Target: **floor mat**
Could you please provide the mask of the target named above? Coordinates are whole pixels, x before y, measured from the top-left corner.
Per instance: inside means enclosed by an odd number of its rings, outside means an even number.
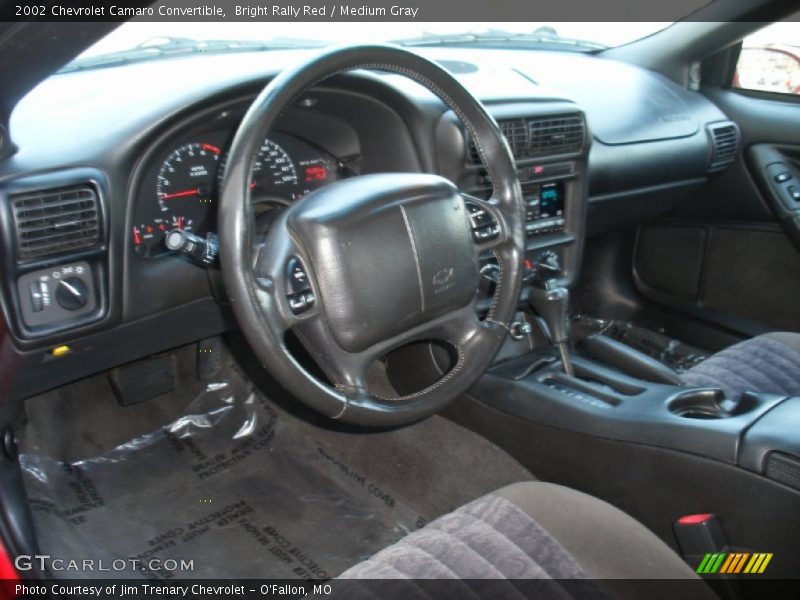
[[[104,574],[111,577],[204,577],[322,579],[332,577],[445,512],[508,483],[532,478],[524,468],[488,441],[438,416],[395,431],[370,432],[329,430],[303,422],[274,404],[228,361],[225,380],[210,384],[184,381],[179,389],[201,390],[191,402],[177,394],[169,402],[184,409],[171,423],[93,456],[82,456],[100,444],[95,429],[125,422],[125,415],[142,408],[119,407],[107,391],[89,398],[80,390],[103,391],[102,377],[29,401],[28,411],[31,421],[20,436],[21,462],[41,551],[66,559],[102,559],[105,565],[125,566]],[[104,572],[59,571],[58,577],[98,577]],[[171,573],[171,569],[192,560],[192,570]],[[63,418],[60,429],[47,431],[56,419],[55,414]],[[72,445],[53,438],[76,437]],[[159,415],[170,413],[165,399]],[[103,433],[105,443],[120,436]],[[116,428],[126,432],[131,425],[127,423]]]
[[[671,338],[663,333],[654,331],[630,322],[618,320],[605,320],[581,314],[574,319],[573,324],[576,334],[576,338],[580,339],[592,333],[601,333],[627,345],[661,362],[679,373],[684,372],[707,358],[706,353],[679,340]]]
[[[229,383],[210,384],[190,406],[186,415],[159,431],[135,439],[99,457],[67,464],[39,455],[22,455],[20,464],[29,476],[28,489],[41,546],[55,557],[91,557],[101,547],[105,563],[139,561],[146,570],[140,576],[168,575],[146,567],[166,565],[168,559],[194,562],[190,576],[209,577],[220,574],[220,565],[227,577],[328,578],[395,541],[420,524],[421,516],[363,476],[344,467],[338,459],[288,425],[258,392],[236,393]],[[327,535],[333,523],[348,535]],[[114,575],[137,575],[132,568]]]

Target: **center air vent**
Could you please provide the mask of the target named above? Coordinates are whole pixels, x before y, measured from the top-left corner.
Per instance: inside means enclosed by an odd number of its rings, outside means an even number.
[[[94,246],[100,242],[100,217],[97,193],[91,186],[76,186],[67,188],[40,191],[12,196],[10,200],[13,216],[16,241],[16,256],[19,261],[65,253],[71,251]]]
[[[502,133],[506,137],[515,159],[519,160],[559,155],[578,152],[583,148],[585,132],[583,116],[579,114],[571,114],[538,118],[523,118],[500,120],[498,124]],[[469,160],[477,165],[480,161],[473,139],[469,140]]]
[[[709,171],[715,171],[720,170],[730,165],[735,161],[739,148],[740,136],[738,127],[734,122],[727,121],[709,125],[708,130],[711,148],[709,167]]]
[[[526,154],[529,144],[530,137],[529,134],[529,128],[525,120],[521,119],[514,119],[501,121],[498,124],[503,135],[506,139],[512,151],[512,155],[516,157],[523,156]]]

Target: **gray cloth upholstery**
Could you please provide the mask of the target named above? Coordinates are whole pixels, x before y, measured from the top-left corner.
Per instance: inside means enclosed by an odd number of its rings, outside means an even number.
[[[705,387],[718,387],[725,391],[727,397],[734,398],[747,391],[769,393],[791,396],[800,396],[800,334],[783,332],[762,335],[734,345],[712,356],[681,375],[682,379],[687,385]]]
[[[596,498],[561,486],[539,482],[526,482],[505,487],[440,518],[343,573],[339,579],[394,579],[425,580],[444,578],[475,579],[516,579],[494,590],[493,598],[640,598],[643,590],[622,579],[683,579],[698,582],[683,599],[715,597],[688,566],[664,543],[642,525],[621,511]],[[520,587],[522,580],[559,579],[546,588],[534,589]],[[348,593],[349,597],[376,598],[375,590],[365,585],[360,594]],[[674,597],[674,590],[666,587],[662,596],[648,587],[649,598]],[[565,580],[583,580],[583,587],[571,588]],[[413,598],[426,596],[412,593]],[[387,588],[391,593],[399,588]]]
[[[601,579],[635,579],[639,578],[676,579],[697,579],[694,571],[671,549],[646,527],[619,509],[593,496],[563,486],[541,482],[512,484],[494,493],[512,502],[552,535],[591,577]]]
[[[800,353],[800,333],[790,332],[772,332],[761,336],[761,337],[779,342],[791,348]]]
[[[345,572],[340,578],[382,579],[387,578],[477,578],[481,579],[514,578],[588,578],[586,574],[563,548],[543,529],[515,504],[500,496],[489,494],[435,520],[422,529],[415,531],[395,544]]]

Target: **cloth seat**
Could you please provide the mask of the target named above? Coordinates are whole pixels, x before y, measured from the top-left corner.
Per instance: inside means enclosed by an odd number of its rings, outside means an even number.
[[[747,391],[754,392],[771,393],[789,396],[800,396],[800,333],[777,332],[762,335],[736,344],[710,357],[682,374],[681,378],[687,385],[703,387],[720,387],[728,398],[735,398]]]
[[[370,580],[372,584],[348,591],[348,598],[433,597],[429,588],[426,592],[420,580],[460,579],[496,580],[491,598],[643,598],[675,598],[675,588],[649,584],[645,591],[630,580],[657,579],[687,580],[693,583],[682,592],[682,599],[716,597],[681,558],[644,526],[611,505],[589,495],[558,485],[541,482],[526,482],[508,486],[474,501],[434,521],[344,572],[339,579]],[[404,585],[387,586],[377,591],[375,580],[415,580]],[[476,597],[467,583],[459,597]],[[535,587],[535,581],[559,580],[548,587]],[[534,587],[524,585],[525,581],[534,582]],[[577,587],[568,585],[566,579],[576,583]]]

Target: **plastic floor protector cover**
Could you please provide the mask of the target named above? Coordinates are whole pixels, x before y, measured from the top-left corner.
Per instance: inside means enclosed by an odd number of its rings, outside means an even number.
[[[184,415],[168,425],[92,458],[68,464],[39,454],[24,454],[20,457],[40,546],[52,556],[68,560],[101,559],[108,571],[58,570],[57,578],[104,577],[123,578],[277,578],[324,579],[332,577],[404,536],[424,522],[413,510],[345,464],[288,423],[254,387],[212,382],[192,401]],[[168,559],[191,564],[192,570],[176,571]]]

